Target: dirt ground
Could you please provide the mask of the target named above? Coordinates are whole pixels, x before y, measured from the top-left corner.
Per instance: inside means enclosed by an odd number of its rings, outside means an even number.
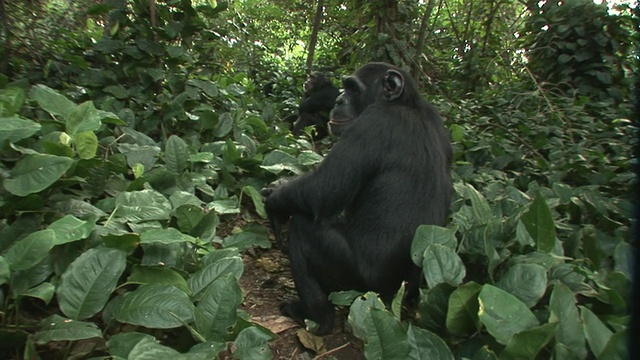
[[[245,292],[243,307],[251,316],[253,321],[269,329],[278,336],[270,344],[274,359],[337,359],[352,360],[365,359],[362,349],[362,342],[356,338],[345,328],[346,322],[346,308],[337,313],[336,324],[332,333],[323,337],[312,335],[290,319],[279,314],[279,304],[282,300],[296,296],[294,286],[289,269],[287,257],[277,248],[266,250],[257,250],[244,255],[245,270],[240,280],[241,285]]]

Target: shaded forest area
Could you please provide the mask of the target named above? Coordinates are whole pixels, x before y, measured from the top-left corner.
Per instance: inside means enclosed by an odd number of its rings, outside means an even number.
[[[576,0],[555,1],[503,0],[347,1],[237,0],[0,0],[0,357],[4,359],[313,359],[629,359],[628,338],[640,331],[630,317],[630,308],[638,303],[631,292],[636,194],[640,11],[637,4]],[[412,256],[425,278],[416,308],[402,309],[400,297],[386,305],[374,293],[332,293],[340,318],[333,334],[320,338],[278,314],[278,302],[295,295],[286,255],[275,245],[259,190],[280,177],[302,174],[316,167],[338,139],[330,136],[315,142],[310,130],[296,138],[283,118],[297,112],[307,74],[320,70],[338,87],[342,78],[369,61],[386,61],[411,73],[424,96],[441,111],[453,145],[454,198],[447,227],[420,226],[413,239]]]

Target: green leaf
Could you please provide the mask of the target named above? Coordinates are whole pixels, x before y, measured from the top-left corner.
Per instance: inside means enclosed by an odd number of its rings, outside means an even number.
[[[484,196],[480,193],[470,184],[466,184],[465,188],[466,190],[466,196],[470,199],[472,207],[473,212],[476,220],[479,224],[486,224],[494,220],[494,216],[490,206]]]
[[[196,328],[201,335],[208,340],[215,340],[224,341],[230,330],[235,325],[237,318],[237,308],[243,300],[242,291],[237,280],[233,274],[226,274],[212,282],[205,291],[195,310]]]
[[[587,352],[584,333],[578,310],[575,304],[576,300],[575,294],[563,282],[558,282],[554,287],[549,300],[549,309],[550,311],[549,322],[557,322],[559,325],[555,338],[557,344],[561,344],[566,349],[565,354],[565,358],[576,359],[583,359],[587,357]],[[573,355],[570,358],[569,354]]]
[[[24,119],[17,116],[10,117],[0,117],[0,146],[6,139],[10,142],[16,142],[22,139],[29,137],[41,129],[41,125],[31,120]]]
[[[141,286],[133,292],[129,292],[123,295],[122,300],[118,307],[115,309],[114,316],[118,321],[151,328],[166,329],[180,327],[186,322],[192,321],[194,313],[194,307],[187,294],[173,286],[160,284],[147,284]]]
[[[206,266],[195,273],[188,279],[188,283],[191,289],[192,294],[196,295],[205,289],[214,281],[218,278],[226,274],[231,273],[238,279],[240,278],[244,270],[244,265],[241,258],[238,256],[233,256],[220,259],[211,264]]]
[[[366,333],[364,352],[367,359],[387,359],[391,360],[395,359],[402,360],[406,360],[410,350],[407,337],[407,334],[400,321],[388,311],[383,309],[370,308],[370,315],[365,323]]]
[[[229,113],[225,112],[219,117],[218,122],[215,127],[213,131],[213,135],[217,138],[222,138],[229,134],[233,127],[234,120]]]
[[[116,210],[113,217],[136,223],[144,221],[157,220],[166,220],[170,219],[172,209],[171,204],[168,199],[158,192],[151,190],[141,190],[143,191],[125,192],[120,193],[116,199]]]
[[[42,230],[29,234],[29,235],[13,244],[7,251],[4,256],[9,265],[10,269],[14,271],[28,269],[34,266],[46,258],[49,252],[55,246],[55,232],[51,230]]]
[[[58,116],[66,120],[76,106],[73,102],[69,100],[64,96],[58,93],[54,90],[44,85],[36,85],[32,88],[31,97],[32,98],[37,101],[40,107],[55,117]]]
[[[592,352],[599,358],[613,334],[613,333],[592,311],[585,307],[579,305],[585,336],[588,344]]]
[[[423,260],[423,255],[427,247],[433,244],[437,244],[445,246],[455,250],[457,245],[457,241],[455,237],[455,230],[449,229],[434,225],[420,225],[416,230],[411,247],[411,254],[413,262],[418,266],[422,266]]]
[[[22,88],[16,87],[10,87],[0,90],[0,116],[7,117],[18,113],[24,104],[26,96],[25,92]]]
[[[487,330],[500,344],[507,345],[513,335],[540,325],[537,319],[527,306],[514,296],[492,285],[484,284],[478,298],[479,306],[478,317]]]
[[[20,296],[23,296],[35,298],[42,300],[45,304],[49,304],[52,299],[55,292],[55,286],[48,282],[44,282],[34,287],[29,289],[26,291],[21,293]]]
[[[410,348],[410,352],[407,358],[409,360],[453,360],[454,357],[451,351],[445,342],[440,337],[433,333],[423,329],[421,329],[410,324],[407,333],[408,341]]]
[[[224,248],[233,247],[237,248],[241,250],[247,249],[251,247],[270,248],[272,245],[269,239],[268,234],[265,228],[265,232],[251,231],[246,230],[232,235],[224,239],[223,244]]]
[[[178,230],[174,228],[168,228],[164,229],[151,229],[146,231],[142,233],[140,237],[140,241],[142,244],[157,243],[163,243],[167,244],[172,243],[188,242],[195,243],[196,239],[188,235],[182,233]]]
[[[65,130],[67,134],[74,136],[83,132],[92,132],[99,129],[101,125],[101,118],[97,110],[91,101],[87,101],[77,106],[75,106],[67,118]]]
[[[249,194],[251,198],[254,205],[256,211],[258,215],[264,219],[268,218],[267,216],[262,199],[262,195],[260,194],[259,190],[252,186],[246,186],[242,188],[242,192]]]
[[[423,270],[428,286],[433,287],[440,283],[445,283],[456,286],[461,284],[466,274],[466,269],[460,257],[449,247],[438,244],[432,244],[427,247],[424,253],[423,266]]]
[[[34,341],[38,344],[42,345],[50,342],[69,341],[74,341],[93,338],[102,338],[102,333],[96,324],[68,319],[55,314],[46,318],[41,321],[41,329],[34,334]]]
[[[628,328],[624,330],[616,333],[611,336],[605,347],[597,358],[599,360],[627,360],[629,357],[628,350],[629,352],[629,347],[628,343],[629,339],[629,333]]]
[[[131,271],[131,275],[127,279],[127,283],[134,284],[155,284],[172,285],[190,295],[190,289],[185,279],[177,272],[171,268],[159,266],[148,266],[134,265]]]
[[[43,154],[35,154],[33,155],[28,155],[18,162],[11,171],[11,178],[4,180],[4,186],[10,193],[20,196],[24,196],[41,191],[47,188],[57,181],[73,164],[73,160],[69,158]]]
[[[515,264],[508,269],[500,278],[496,285],[502,289],[517,297],[530,308],[537,304],[544,294],[547,286],[547,275],[545,267],[535,264]]]
[[[367,339],[367,327],[366,323],[370,315],[372,309],[385,309],[385,305],[376,293],[368,292],[354,300],[349,310],[348,321],[353,329],[353,334],[357,337],[364,340]]]
[[[67,215],[52,223],[47,228],[55,232],[55,245],[59,245],[83,239],[87,238],[95,228],[95,223],[78,219],[72,215]]]
[[[178,207],[175,211],[174,215],[176,219],[177,227],[183,232],[187,233],[191,233],[198,223],[205,217],[205,213],[201,206],[190,204],[186,204]]]
[[[449,297],[448,308],[446,319],[446,326],[450,333],[460,336],[471,334],[479,330],[480,325],[478,317],[478,308],[479,310],[478,295],[482,286],[474,282],[469,282],[456,289]]]
[[[253,326],[243,329],[237,336],[234,343],[236,350],[233,355],[240,360],[268,360],[272,359],[272,354],[268,343],[274,336],[270,333],[258,327]]]
[[[107,248],[93,248],[85,252],[72,262],[61,277],[59,286],[57,290],[57,296],[60,308],[64,314],[73,319],[87,319],[102,310],[115,288],[120,277],[126,267],[126,254],[119,250]]]
[[[171,172],[175,174],[180,174],[186,169],[188,164],[189,154],[188,146],[184,140],[179,137],[175,135],[171,135],[167,141],[165,148],[164,158],[167,169]]]
[[[552,251],[554,247],[556,237],[555,224],[550,210],[544,198],[541,193],[538,193],[528,211],[522,215],[521,220],[524,224],[527,230],[536,243],[538,251],[548,253]]]
[[[74,140],[79,157],[83,159],[90,159],[94,158],[97,152],[98,146],[98,139],[95,133],[91,131],[88,131],[79,133],[74,136]]]
[[[553,337],[558,325],[557,323],[549,323],[532,328],[513,335],[509,341],[505,349],[500,354],[499,360],[511,360],[532,359],[536,359],[539,353]]]

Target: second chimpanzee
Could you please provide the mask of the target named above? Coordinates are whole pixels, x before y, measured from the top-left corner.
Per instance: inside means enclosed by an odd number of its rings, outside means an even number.
[[[329,118],[329,113],[333,107],[336,99],[339,94],[339,90],[320,72],[312,72],[308,77],[304,84],[304,97],[298,109],[298,114],[286,117],[285,121],[292,122],[291,132],[297,137],[303,134],[305,128],[309,126],[314,126],[315,132],[313,136],[314,142],[323,138],[328,134],[327,125]]]
[[[414,82],[403,70],[385,63],[369,63],[343,80],[344,93],[337,98],[330,126],[340,137],[327,156],[315,170],[289,180],[274,182],[263,190],[266,208],[274,229],[290,220],[288,247],[292,274],[300,300],[283,302],[280,311],[302,323],[306,317],[320,324],[316,332],[322,334],[332,331],[335,311],[327,298],[329,292],[343,290],[376,291],[389,300],[404,281],[408,281],[409,291],[416,294],[421,271],[410,260],[410,245],[416,229],[420,224],[444,225],[450,205],[452,187],[450,171],[452,152],[448,134],[437,111],[420,96]]]

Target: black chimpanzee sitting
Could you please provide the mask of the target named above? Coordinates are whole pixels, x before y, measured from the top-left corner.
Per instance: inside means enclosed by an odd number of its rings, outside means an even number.
[[[448,134],[437,111],[420,96],[414,82],[403,70],[385,63],[369,63],[343,80],[344,93],[337,98],[330,125],[332,131],[340,133],[340,138],[320,165],[313,171],[291,179],[275,181],[262,191],[267,211],[275,230],[290,219],[288,247],[292,274],[300,300],[284,302],[280,311],[302,323],[306,317],[320,324],[317,333],[324,334],[333,330],[334,310],[327,297],[330,292],[349,289],[378,291],[385,299],[390,299],[404,281],[408,281],[408,292],[416,294],[421,271],[410,260],[410,245],[416,229],[420,224],[444,225],[450,205],[452,187],[450,171],[452,152]]]
[[[327,123],[329,120],[329,113],[333,107],[336,99],[339,94],[339,90],[320,72],[313,72],[308,77],[304,84],[304,97],[298,109],[298,114],[287,116],[284,121],[292,122],[291,132],[296,136],[303,134],[305,128],[309,126],[314,126],[316,132],[312,137],[314,141],[320,140],[328,134]]]

